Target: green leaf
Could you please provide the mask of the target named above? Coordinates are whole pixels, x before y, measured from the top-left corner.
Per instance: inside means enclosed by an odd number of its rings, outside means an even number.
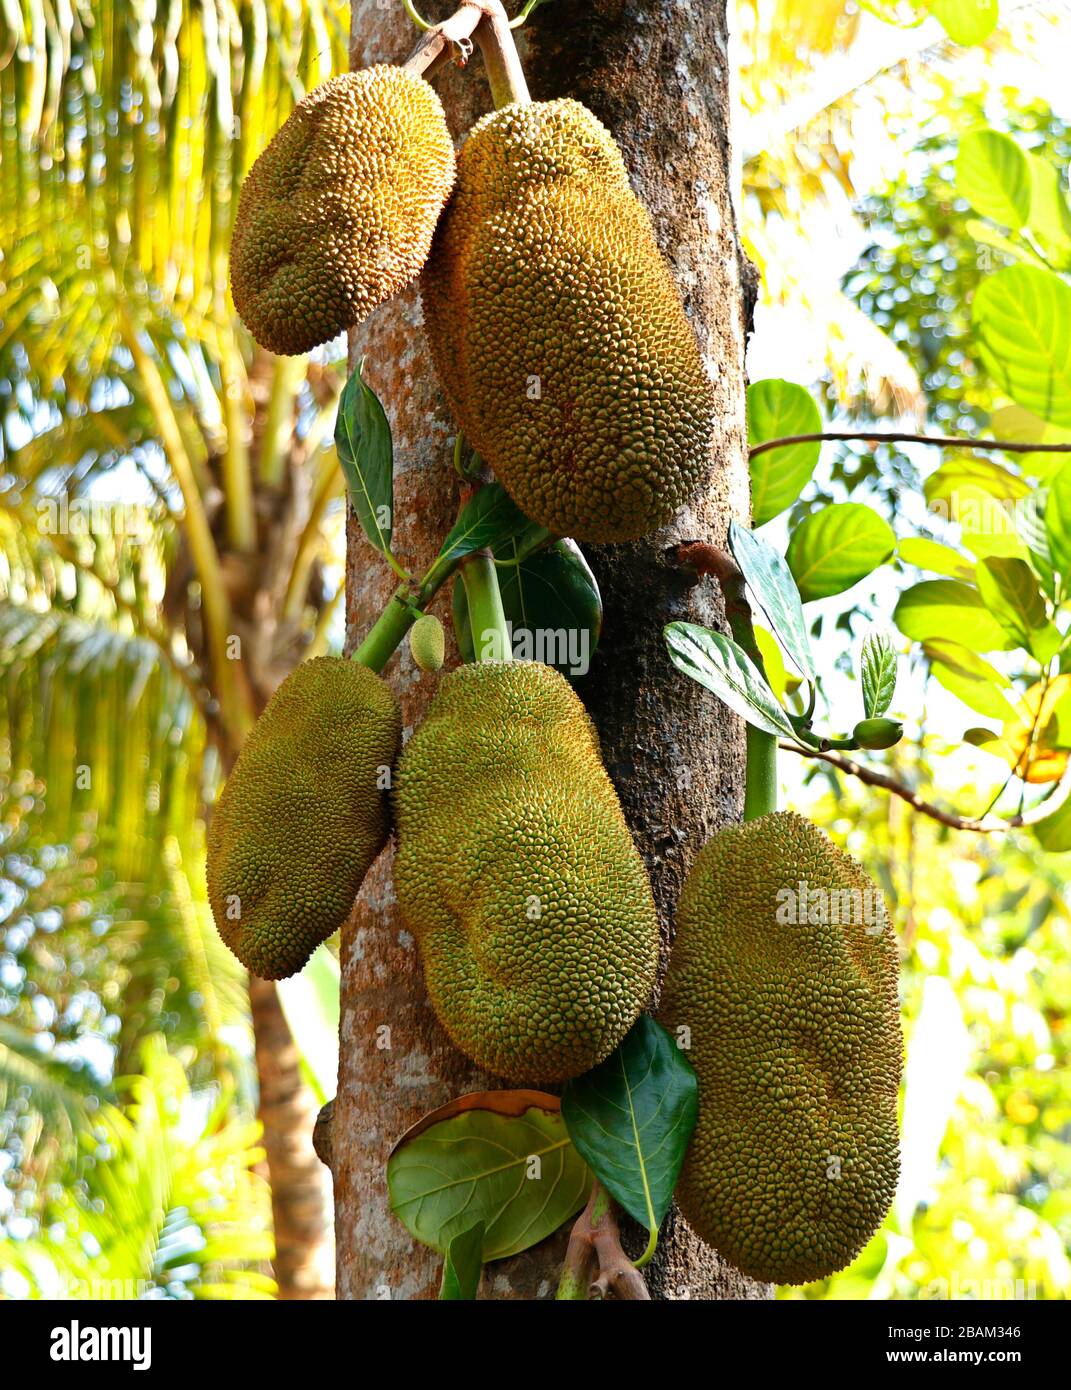
[[[1044,268],[1045,262],[1025,241],[1016,241],[996,229],[993,224],[978,218],[968,218],[965,223],[965,229],[972,238],[983,245],[991,247],[1014,261],[1021,261]],[[991,264],[986,269],[994,269]]]
[[[754,726],[774,735],[795,737],[794,729],[763,676],[746,653],[731,639],[691,623],[677,622],[665,626],[664,632],[671,659],[680,670],[716,695],[731,709]]]
[[[1071,462],[1068,462],[1051,480],[1045,507],[1045,523],[1050,555],[1053,566],[1067,579],[1071,578]]]
[[[1025,154],[1010,136],[994,130],[985,129],[971,132],[961,139],[955,167],[955,189],[977,212],[1016,232],[1027,223],[1031,206],[1031,173]]]
[[[731,550],[756,602],[766,615],[773,631],[802,674],[813,683],[816,677],[799,591],[787,563],[773,547],[733,520],[729,529],[729,542]]]
[[[759,527],[794,503],[812,476],[820,455],[820,441],[773,448],[750,461],[753,526]],[[817,404],[802,386],[779,379],[766,379],[751,384],[747,389],[748,440],[751,447],[774,438],[819,433],[823,426]]]
[[[1047,159],[1034,153],[1028,153],[1026,157],[1031,176],[1031,198],[1028,224],[1050,261],[1061,269],[1067,269],[1071,261],[1071,212],[1058,171]]]
[[[485,1263],[519,1253],[550,1235],[580,1210],[587,1200],[592,1176],[568,1137],[557,1098],[538,1091],[506,1090],[468,1094],[426,1115],[397,1142],[386,1165],[390,1206],[414,1238],[444,1254],[453,1239],[481,1219],[485,1225],[481,1260]]]
[[[898,542],[897,553],[900,560],[924,570],[968,582],[974,581],[974,567],[972,563],[953,548],[932,540],[920,537],[907,537]]]
[[[1049,852],[1065,852],[1071,850],[1071,795],[1068,795],[1057,808],[1041,820],[1034,823],[1032,829],[1036,839],[1043,849]]]
[[[480,1220],[452,1237],[446,1251],[439,1297],[441,1301],[475,1300],[482,1272],[482,1253],[485,1231],[485,1222]]]
[[[758,624],[753,624],[753,631],[757,648],[762,659],[763,668],[768,682],[778,701],[783,703],[788,689],[788,675],[781,650],[775,638],[767,629]]]
[[[579,547],[567,538],[514,564],[504,565],[497,570],[505,618],[512,626],[514,654],[518,659],[544,661],[572,680],[585,675],[600,638],[603,610],[598,584]],[[453,587],[452,610],[459,651],[466,662],[475,660],[464,585],[457,579]],[[511,559],[518,546],[514,539],[495,547],[496,559]]]
[[[792,534],[787,553],[788,563],[804,602],[827,597],[848,589],[891,557],[896,547],[896,537],[889,525],[873,509],[858,503],[840,503],[827,506],[805,518]]]
[[[975,587],[950,579],[922,581],[903,592],[897,604],[892,617],[906,637],[922,642],[941,637],[962,643],[977,651],[1005,650],[1010,646],[1007,635],[986,607],[979,592]]]
[[[642,1015],[610,1058],[589,1072],[566,1083],[562,1097],[562,1115],[573,1144],[612,1197],[654,1237],[667,1212],[698,1113],[698,1083],[692,1065],[665,1029],[647,1015]]]
[[[991,430],[995,437],[1014,442],[1056,444],[1071,444],[1071,429],[1061,429],[1042,420],[1036,415],[1019,405],[1010,404],[993,410],[990,420]],[[1049,453],[1038,452],[1020,456],[1021,468],[1032,477],[1045,480],[1065,466],[1071,458],[1068,453]]]
[[[960,643],[949,639],[935,638],[923,643],[923,651],[930,660],[933,674],[942,685],[974,711],[988,717],[1004,720],[1012,717],[1013,710],[1002,691],[1010,689],[1010,680],[976,653]]]
[[[931,11],[954,42],[963,46],[971,46],[982,42],[990,36],[995,28],[999,17],[999,0],[931,0]]]
[[[897,675],[897,657],[890,634],[880,630],[872,630],[864,640],[861,659],[861,679],[865,715],[868,720],[884,715],[891,705],[895,690]]]
[[[1060,646],[1060,634],[1048,620],[1045,602],[1036,577],[1028,564],[1021,559],[996,557],[982,561],[977,568],[977,586],[985,604],[1015,644],[1030,650],[1043,663],[1048,661]]]
[[[369,541],[384,554],[390,555],[393,520],[393,453],[390,427],[381,403],[373,390],[363,381],[363,358],[344,386],[340,397],[335,430],[336,450],[354,509]]]
[[[984,362],[998,384],[1013,400],[1046,421],[1061,426],[1071,425],[1071,288],[1051,271],[1023,265],[1004,268],[983,282],[976,293],[973,308],[973,320]]]
[[[1031,491],[1030,485],[1021,477],[999,463],[989,459],[960,454],[944,463],[925,480],[923,488],[924,495],[932,510],[939,510],[933,505],[939,501],[953,502],[964,489],[972,488],[999,500],[1013,500],[1028,497]],[[942,509],[942,514],[953,520],[959,519],[954,509]]]
[[[508,495],[500,483],[493,482],[480,487],[468,501],[442,545],[435,567],[456,562],[477,550],[497,547],[514,537],[530,533],[534,524],[524,515]]]

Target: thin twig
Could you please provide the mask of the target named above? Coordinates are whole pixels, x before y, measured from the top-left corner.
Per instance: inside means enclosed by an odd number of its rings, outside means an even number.
[[[966,438],[947,436],[935,436],[909,432],[864,430],[860,431],[832,431],[792,435],[764,441],[749,448],[749,458],[754,458],[774,448],[804,443],[828,441],[899,442],[914,443],[939,447],[991,450],[998,449],[1013,453],[1071,453],[1071,443],[1051,444],[1022,442],[989,438]]]
[[[1003,832],[1029,824],[1029,820],[1021,814],[1005,818],[987,815],[981,818],[965,817],[946,811],[927,801],[909,787],[890,776],[867,767],[839,753],[801,746],[789,741],[780,741],[779,748],[802,756],[818,758],[857,778],[867,785],[881,788],[903,799],[917,811],[953,829],[984,833]]]

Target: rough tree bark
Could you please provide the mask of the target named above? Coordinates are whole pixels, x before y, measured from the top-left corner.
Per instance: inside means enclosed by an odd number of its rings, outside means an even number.
[[[686,868],[710,832],[741,815],[745,744],[741,724],[712,697],[673,671],[660,633],[665,622],[682,618],[724,627],[711,580],[697,584],[674,567],[667,553],[680,539],[724,539],[730,515],[748,516],[743,360],[749,279],[737,241],[729,177],[727,25],[724,0],[554,0],[521,31],[520,44],[533,99],[575,95],[604,120],[620,143],[636,190],[649,209],[717,386],[720,418],[716,471],[709,494],[698,507],[644,542],[590,552],[607,608],[602,644],[579,691],[600,730],[606,761],[651,874],[663,926],[663,966],[669,943],[671,915]],[[337,1289],[339,1298],[434,1297],[440,1261],[413,1241],[388,1210],[383,1170],[392,1142],[422,1113],[466,1091],[497,1083],[474,1069],[446,1040],[427,1004],[415,946],[396,913],[389,851],[371,873],[343,936],[341,1069],[330,1134],[336,1205]],[[455,427],[443,408],[421,332],[416,291],[383,308],[354,336],[353,357],[367,356],[366,372],[392,419],[395,441],[397,546],[410,568],[419,573],[437,549],[457,510],[447,444]],[[654,1298],[757,1298],[770,1292],[717,1260],[673,1213],[664,1227],[658,1255],[647,1273]],[[403,60],[416,38],[399,5],[385,8],[379,0],[352,0],[351,66]],[[481,1296],[501,1298],[553,1297],[565,1241],[564,1233],[520,1257],[489,1266]],[[348,575],[348,633],[353,646],[389,597],[393,578],[351,524]],[[465,74],[452,70],[435,78],[456,136],[490,105],[477,56]],[[402,697],[407,727],[418,723],[436,680],[417,672],[405,650],[387,671]],[[427,3],[425,18],[444,19],[453,6]],[[441,595],[436,605],[449,630],[447,600]]]

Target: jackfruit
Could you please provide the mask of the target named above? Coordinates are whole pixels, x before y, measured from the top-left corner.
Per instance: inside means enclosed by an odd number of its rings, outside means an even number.
[[[399,66],[380,65],[329,79],[301,100],[248,173],[241,190],[230,252],[232,291],[236,310],[258,343],[272,352],[291,355],[305,352],[354,325],[415,278],[427,257],[435,225],[453,185],[456,170],[453,145],[438,95],[423,78]]]
[[[461,150],[455,194],[439,224],[421,284],[426,329],[441,384],[470,444],[491,468],[524,513],[556,534],[591,541],[618,541],[642,536],[665,524],[703,488],[710,471],[714,431],[714,395],[693,333],[654,237],[649,216],[631,190],[624,162],[610,133],[590,111],[572,99],[501,108],[477,121]]]
[[[425,614],[417,619],[410,631],[410,649],[414,662],[421,671],[436,672],[442,667],[445,657],[445,634],[442,624],[435,615]]]
[[[419,943],[431,1004],[454,1044],[484,1069],[508,1080],[554,1082],[580,1074],[606,1058],[631,1027],[654,985],[659,929],[649,883],[601,758],[595,728],[566,680],[544,664],[492,662],[463,666],[443,678],[424,720],[401,752],[395,783],[394,806],[398,845],[394,868],[395,889],[404,919]]]
[[[322,656],[301,665],[280,685],[246,739],[212,815],[207,838],[207,879],[210,902],[222,940],[252,973],[266,979],[280,979],[300,969],[317,946],[339,928],[348,915],[367,871],[391,833],[386,789],[401,740],[401,717],[396,695],[372,671],[349,660]]]
[[[898,951],[880,891],[857,863],[806,820],[792,813],[776,813],[720,831],[701,850],[681,892],[676,935],[659,1016],[668,1030],[690,1029],[690,1057],[699,1079],[699,1115],[676,1192],[681,1209],[697,1234],[745,1273],[759,1280],[797,1284],[822,1279],[850,1262],[879,1226],[895,1194],[899,1165],[897,1099],[902,1050],[897,991]]]

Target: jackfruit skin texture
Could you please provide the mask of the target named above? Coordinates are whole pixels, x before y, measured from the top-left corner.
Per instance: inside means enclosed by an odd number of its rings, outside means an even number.
[[[297,106],[252,167],[241,189],[230,253],[232,292],[237,312],[259,344],[274,353],[292,355],[305,352],[354,325],[416,278],[427,257],[435,226],[453,185],[456,168],[452,141],[438,95],[423,78],[398,66],[378,65],[359,72],[334,77],[314,89]]]
[[[394,805],[398,842],[394,868],[395,889],[404,919],[419,943],[431,1004],[454,1044],[482,1068],[507,1080],[551,1083],[583,1073],[609,1055],[630,1028],[653,988],[659,928],[647,876],[601,758],[595,728],[565,678],[543,664],[518,662],[465,665],[443,677],[425,719],[403,749],[395,778]]]
[[[580,102],[564,99],[500,109],[477,121],[460,152],[456,192],[439,225],[421,284],[426,331],[443,390],[469,442],[526,514],[558,535],[599,542],[639,538],[663,525],[702,490],[709,476],[714,438],[714,396],[696,341],[654,236],[649,216],[632,192],[621,154],[607,129]]]
[[[699,1115],[675,1195],[696,1233],[746,1274],[763,1281],[797,1284],[821,1279],[848,1264],[878,1228],[894,1197],[899,1169],[897,1102],[902,1053],[898,998],[898,951],[880,892],[859,865],[806,820],[792,813],[776,813],[716,833],[699,854],[682,890],[674,945],[658,1017],[668,1029],[691,1028],[691,1059],[699,1079]],[[798,890],[802,882],[812,889],[870,889],[874,920],[868,929],[854,909],[849,923],[778,923],[778,889]]]
[[[315,948],[343,924],[350,911],[366,873],[388,839],[391,826],[387,792],[378,786],[382,767],[393,767],[401,741],[401,714],[395,693],[369,669],[338,657],[320,657],[303,663],[280,685],[246,739],[212,815],[207,838],[207,879],[210,902],[221,938],[251,973],[266,979],[281,979],[301,969]],[[227,913],[236,900],[241,913],[235,921]]]

